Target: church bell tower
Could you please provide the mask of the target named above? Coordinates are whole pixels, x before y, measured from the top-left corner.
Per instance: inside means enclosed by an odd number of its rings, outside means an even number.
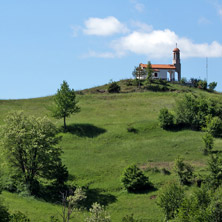
[[[179,48],[176,47],[173,51],[173,64],[176,68],[176,72],[178,73],[178,81],[182,80],[181,79],[181,69],[180,56],[180,52]]]

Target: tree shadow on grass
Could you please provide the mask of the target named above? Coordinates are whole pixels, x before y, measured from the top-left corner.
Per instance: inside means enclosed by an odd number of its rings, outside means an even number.
[[[86,137],[93,138],[99,136],[101,134],[105,133],[106,131],[105,129],[97,127],[91,124],[72,124],[67,126],[67,132],[72,133],[70,134],[74,134],[80,137]]]
[[[117,199],[114,195],[107,193],[102,193],[102,190],[100,189],[87,189],[86,192],[87,199],[85,200],[84,207],[87,207],[85,208],[90,209],[92,205],[92,204],[96,202],[102,204],[100,205],[108,206],[108,205],[117,201]]]
[[[145,194],[159,190],[155,187],[153,186],[150,187],[146,189],[144,189],[137,191],[128,191],[129,193],[140,194]]]

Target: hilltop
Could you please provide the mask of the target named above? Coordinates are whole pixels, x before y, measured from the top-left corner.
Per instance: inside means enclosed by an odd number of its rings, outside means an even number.
[[[166,131],[160,128],[158,124],[158,115],[161,108],[166,107],[170,110],[172,110],[177,100],[187,92],[192,92],[196,94],[202,94],[208,97],[221,97],[220,93],[213,93],[190,87],[177,84],[167,84],[167,88],[161,87],[157,89],[155,85],[151,90],[139,89],[135,86],[129,84],[129,80],[122,80],[117,83],[121,86],[121,93],[115,94],[111,94],[107,93],[108,84],[106,85],[80,91],[77,92],[77,98],[82,111],[66,120],[69,127],[69,133],[61,133],[63,139],[60,145],[64,152],[62,156],[64,164],[69,168],[70,178],[76,185],[89,187],[88,197],[89,195],[92,202],[99,202],[106,206],[107,210],[110,214],[113,222],[119,222],[123,216],[133,213],[136,218],[148,221],[161,221],[163,215],[159,207],[155,204],[158,191],[159,188],[168,181],[176,178],[172,168],[174,160],[180,155],[194,167],[196,172],[200,172],[205,173],[208,157],[202,154],[201,149],[203,145],[202,138],[202,132],[194,131],[187,129],[179,131]],[[61,210],[59,206],[29,197],[22,197],[18,195],[7,192],[3,192],[3,196],[7,205],[11,211],[21,211],[25,213],[34,221],[49,221],[50,216],[55,215]],[[43,116],[47,115],[58,127],[62,127],[62,120],[56,120],[50,117],[49,107],[53,104],[53,97],[45,97],[43,98],[21,100],[4,100],[0,101],[0,124],[3,124],[4,117],[9,111],[18,110],[23,110],[30,115]],[[155,185],[157,190],[148,193],[140,194],[129,194],[124,190],[120,180],[123,171],[128,165],[136,163],[139,166]],[[215,144],[215,150],[221,150],[222,143],[221,139],[216,139]],[[82,221],[85,216],[86,212],[80,214],[72,221]],[[169,170],[172,174],[166,175],[161,172],[163,168]],[[127,131],[131,127],[136,128],[136,133]],[[187,189],[192,190],[192,187]]]

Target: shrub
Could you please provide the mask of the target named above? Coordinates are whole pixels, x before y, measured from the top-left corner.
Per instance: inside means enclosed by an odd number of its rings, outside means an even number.
[[[213,187],[214,191],[216,189],[222,184],[222,161],[221,157],[220,157],[216,155],[211,155],[210,160],[208,162],[208,166],[210,173],[209,177],[208,178],[208,182],[212,189]]]
[[[153,187],[152,183],[150,182],[148,177],[143,174],[143,173],[136,165],[132,165],[125,169],[125,170],[121,179],[122,182],[124,186],[127,190],[129,192],[140,192],[145,191]]]
[[[111,221],[110,217],[105,210],[104,207],[97,203],[94,203],[92,206],[91,210],[90,208],[90,217],[86,218],[85,222],[109,222]]]
[[[220,118],[216,116],[217,117],[209,118],[211,119],[207,122],[207,126],[206,128],[207,132],[211,134],[212,136],[217,137],[221,137],[222,135],[222,122],[221,118]]]
[[[184,197],[184,191],[182,187],[178,185],[174,182],[171,183],[167,184],[159,191],[159,193],[157,203],[162,209],[165,215],[165,220],[173,219],[177,213],[179,208],[181,205],[183,201]]]
[[[182,78],[180,81],[181,84],[186,84],[187,83],[187,79],[186,78]]]
[[[199,80],[198,83],[198,88],[205,90],[207,89],[207,81],[205,80]]]
[[[133,127],[129,127],[128,126],[127,131],[133,133],[137,133],[139,131]]]
[[[211,134],[207,133],[202,137],[202,138],[204,142],[205,147],[204,147],[203,151],[205,155],[207,154],[212,150],[213,146],[213,136]]]
[[[193,87],[197,88],[198,86],[198,82],[199,80],[195,78],[191,78],[190,80],[192,85],[193,85]]]
[[[158,119],[159,119],[159,123],[161,128],[166,129],[168,129],[173,126],[174,122],[174,118],[173,114],[170,113],[167,108],[162,108],[160,111]]]
[[[222,115],[222,105],[220,101],[209,99],[203,96],[197,96],[193,94],[189,93],[182,98],[182,99],[177,101],[176,106],[176,123],[180,125],[190,126],[192,128],[198,130],[206,126],[206,116],[210,115],[214,116],[218,116],[221,117]]]
[[[111,93],[119,93],[121,88],[120,87],[116,82],[112,82],[109,86],[108,88],[108,92]]]
[[[212,91],[216,88],[217,84],[217,82],[212,82],[210,83],[209,84],[209,90]]]
[[[209,207],[211,214],[211,220],[209,221],[213,222],[217,222],[222,221],[222,187],[219,187],[215,192],[210,205]]]
[[[15,213],[10,216],[10,222],[30,222],[30,220],[26,215],[19,211]]]
[[[191,184],[193,177],[193,169],[191,165],[187,163],[185,163],[183,158],[179,157],[175,160],[174,169],[175,171],[179,177],[180,181],[181,184],[183,185],[187,185]]]

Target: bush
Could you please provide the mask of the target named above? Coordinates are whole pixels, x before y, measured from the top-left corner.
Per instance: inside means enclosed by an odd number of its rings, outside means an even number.
[[[121,180],[124,186],[127,190],[129,192],[139,192],[146,191],[153,187],[152,183],[150,182],[148,177],[146,177],[143,173],[136,165],[132,165],[125,169]]]
[[[211,188],[215,190],[216,189],[220,186],[221,186],[222,182],[222,161],[221,157],[220,157],[216,155],[211,155],[210,160],[208,162],[208,166],[210,173],[209,177],[208,178],[208,182]]]
[[[199,80],[195,78],[191,78],[190,80],[192,85],[193,85],[193,87],[197,88],[198,86],[198,84]]]
[[[101,204],[95,203],[92,206],[91,210],[90,208],[90,217],[86,218],[85,222],[111,222],[110,216],[109,216],[105,210],[104,206],[99,205]]]
[[[206,128],[207,132],[211,134],[214,137],[221,137],[222,135],[222,121],[219,117],[215,116],[217,117],[209,118],[211,119],[207,122],[207,126]]]
[[[186,78],[182,78],[180,81],[181,84],[186,84],[187,83],[187,79]]]
[[[187,185],[191,184],[193,177],[193,169],[191,165],[187,163],[184,163],[184,159],[180,157],[179,157],[175,160],[174,169],[175,171],[179,177],[180,181],[181,184],[183,185]]]
[[[167,184],[160,190],[159,195],[157,202],[157,203],[162,209],[165,215],[165,220],[167,221],[174,218],[178,211],[178,210],[182,203],[184,198],[184,191],[182,187],[173,182],[168,184]]]
[[[205,80],[199,80],[198,83],[198,88],[205,90],[207,89],[207,81]]]
[[[111,93],[119,93],[121,88],[120,87],[116,82],[112,82],[109,86],[108,88],[108,92]]]
[[[15,213],[10,216],[10,222],[30,222],[30,220],[26,215],[19,211]]]
[[[206,126],[206,116],[210,115],[214,117],[214,116],[218,116],[221,117],[222,115],[222,105],[220,101],[209,99],[203,96],[197,96],[193,94],[189,93],[182,98],[182,99],[177,101],[176,106],[176,122],[179,126],[180,125],[188,126],[194,129],[199,130],[204,127]]]
[[[211,220],[209,221],[213,222],[217,222],[222,221],[222,187],[219,187],[215,192],[210,205],[209,207],[211,214]]]
[[[212,82],[210,83],[209,84],[209,90],[212,91],[216,88],[217,84],[217,82]]]
[[[202,138],[204,142],[205,147],[204,147],[203,151],[205,155],[207,154],[212,150],[213,146],[213,136],[211,134],[207,133],[202,137]]]
[[[129,127],[128,126],[127,131],[133,133],[137,133],[139,131],[133,127]]]
[[[159,119],[159,123],[161,128],[166,129],[168,129],[173,126],[174,122],[174,118],[173,114],[170,113],[167,108],[162,108],[160,111],[158,119]]]

